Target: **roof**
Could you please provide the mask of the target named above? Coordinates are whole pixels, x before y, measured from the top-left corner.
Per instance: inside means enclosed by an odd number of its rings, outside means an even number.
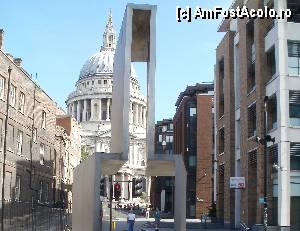
[[[187,86],[185,90],[186,91],[181,92],[176,101],[175,105],[177,108],[180,104],[183,98],[183,97],[188,96],[193,96],[197,94],[204,94],[209,92],[210,91],[214,91],[214,84],[212,83],[197,83],[196,85],[192,86]]]

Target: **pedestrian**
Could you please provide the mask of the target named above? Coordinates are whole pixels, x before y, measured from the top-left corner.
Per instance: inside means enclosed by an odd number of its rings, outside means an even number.
[[[133,231],[133,229],[135,221],[135,214],[134,214],[132,209],[131,209],[127,216],[128,230],[129,231]]]
[[[156,208],[156,210],[154,214],[155,222],[155,230],[160,230],[158,229],[159,227],[161,216],[160,212],[158,208]]]
[[[146,209],[146,218],[149,219],[150,213],[150,205],[148,205]]]

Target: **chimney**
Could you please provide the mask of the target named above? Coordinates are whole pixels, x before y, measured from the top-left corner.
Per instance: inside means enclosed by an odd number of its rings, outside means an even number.
[[[3,50],[4,36],[4,30],[2,29],[0,29],[0,50]]]
[[[11,61],[13,61],[13,55],[9,53],[6,53],[6,54]]]
[[[22,60],[21,58],[14,58],[14,60],[13,60],[15,64],[19,67],[21,66]]]

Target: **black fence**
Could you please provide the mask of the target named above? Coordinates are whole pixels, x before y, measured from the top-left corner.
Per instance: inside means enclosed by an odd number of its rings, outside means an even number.
[[[4,209],[4,231],[20,231],[18,230],[26,231],[54,231],[71,230],[71,214],[67,213],[65,209],[59,208],[54,208],[48,205],[36,204],[28,202],[5,202]],[[3,222],[0,215],[1,223]],[[2,216],[2,208],[0,214]]]

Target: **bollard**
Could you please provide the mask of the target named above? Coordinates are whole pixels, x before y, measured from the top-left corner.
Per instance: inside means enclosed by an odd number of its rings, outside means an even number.
[[[116,221],[112,221],[112,230],[115,230],[116,228]]]

